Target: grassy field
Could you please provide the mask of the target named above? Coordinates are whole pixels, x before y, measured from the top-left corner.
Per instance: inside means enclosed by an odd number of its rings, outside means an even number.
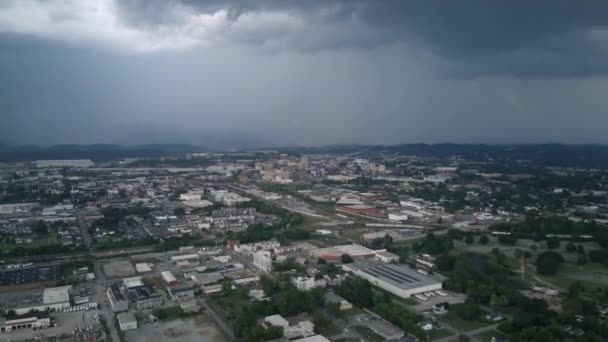
[[[435,329],[429,332],[429,338],[431,341],[443,338],[450,336],[454,335],[453,334],[452,332],[446,329]]]
[[[492,338],[493,337],[498,336],[507,337],[507,336],[494,330],[491,330],[474,336],[483,342],[490,342]]]
[[[477,320],[471,321],[466,321],[461,318],[456,314],[455,310],[451,310],[440,319],[450,326],[458,330],[464,331],[468,331],[477,329],[488,325],[488,323]]]
[[[560,247],[554,250],[561,253],[565,260],[556,275],[549,277],[542,277],[550,283],[560,288],[567,289],[573,282],[580,281],[586,288],[608,287],[608,267],[597,264],[588,264],[583,267],[576,265],[577,253],[567,253],[565,249],[567,242],[562,240]],[[519,240],[515,246],[510,246],[498,245],[493,238],[488,245],[481,245],[477,243],[471,245],[467,245],[462,241],[455,241],[455,247],[454,252],[459,253],[470,252],[482,254],[491,254],[492,248],[498,248],[507,258],[508,262],[512,269],[519,269],[520,261],[515,256],[515,249],[519,249],[522,251],[529,251],[532,255],[529,261],[529,265],[533,265],[537,255],[548,250],[545,245],[545,241],[538,242],[531,240]],[[587,252],[601,248],[594,242],[582,242],[574,245],[582,245]],[[531,247],[534,243],[537,247],[537,251],[533,251]]]
[[[224,316],[225,319],[229,321],[233,319],[249,304],[249,300],[248,296],[238,292],[236,292],[228,296],[212,298],[208,300],[209,303],[215,310],[217,312]]]
[[[339,234],[343,237],[357,242],[361,241],[361,238],[363,234],[367,232],[367,228],[348,228],[341,230]]]
[[[589,290],[594,290],[599,287],[604,288],[608,286],[608,267],[600,264],[588,264],[584,266],[579,266],[568,262],[561,265],[557,274],[549,277],[544,277],[547,281],[560,287],[566,289],[574,282],[580,282]]]

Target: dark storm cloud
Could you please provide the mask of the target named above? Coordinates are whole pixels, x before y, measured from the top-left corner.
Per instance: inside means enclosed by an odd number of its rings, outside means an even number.
[[[608,83],[608,2],[599,1],[389,0],[51,0],[0,0],[0,140],[16,143],[192,143],[217,146],[351,143],[452,142],[498,143],[533,142],[608,143],[606,134],[608,98],[604,93]]]
[[[269,11],[286,11],[310,24],[303,30],[286,37],[283,48],[297,49],[310,52],[338,48],[373,48],[380,45],[401,43],[427,50],[446,60],[443,74],[464,77],[485,74],[512,74],[523,77],[570,77],[608,72],[608,1],[574,1],[562,0],[540,1],[463,0],[459,1],[424,0],[400,1],[358,0],[265,0],[193,0],[183,2],[194,11],[210,13],[222,9],[228,10],[230,20],[236,22],[244,15]],[[158,24],[171,19],[162,17],[170,3],[162,0],[128,0],[120,2],[125,18],[132,23]],[[263,45],[268,37],[243,34],[238,38],[247,43]]]

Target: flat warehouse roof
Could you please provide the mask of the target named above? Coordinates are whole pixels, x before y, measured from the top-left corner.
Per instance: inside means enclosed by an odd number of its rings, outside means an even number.
[[[408,266],[389,264],[368,260],[358,260],[354,263],[346,266],[355,273],[360,272],[403,289],[408,289],[441,283],[445,277],[438,275],[426,275],[419,273],[414,269],[409,268]]]
[[[50,265],[48,266],[36,266],[28,268],[0,272],[0,286],[7,286],[41,282],[54,281],[59,280],[60,274],[60,265]]]

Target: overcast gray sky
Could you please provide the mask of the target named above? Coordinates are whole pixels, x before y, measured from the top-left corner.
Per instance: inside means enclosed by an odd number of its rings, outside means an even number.
[[[189,143],[220,146],[318,145],[343,143],[384,144],[417,142],[512,143],[547,142],[582,143],[608,143],[608,1],[537,1],[461,0],[457,1],[427,0],[238,0],[1,0],[0,5],[0,140],[18,144],[99,143],[137,144],[148,143]]]

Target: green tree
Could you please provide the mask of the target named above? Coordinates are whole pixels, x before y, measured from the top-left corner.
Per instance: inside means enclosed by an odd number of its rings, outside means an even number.
[[[354,262],[353,258],[348,254],[342,254],[341,257],[341,262],[344,264],[348,264]]]
[[[456,306],[456,312],[459,317],[465,320],[470,321],[479,319],[481,311],[479,304],[468,300],[463,304]]]
[[[227,279],[222,282],[222,293],[224,296],[228,296],[232,294],[233,292],[232,286],[232,282],[229,280]]]
[[[555,238],[549,238],[548,240],[547,238],[546,244],[548,249],[556,249],[560,247],[560,243],[559,239]]]
[[[451,256],[446,254],[441,254],[443,255],[438,256],[435,262],[436,267],[439,271],[448,272],[454,269],[454,257]]]
[[[468,245],[470,245],[474,243],[474,239],[472,235],[467,235],[465,239],[465,243]]]
[[[48,226],[47,225],[43,220],[39,220],[32,227],[35,234],[39,235],[44,236],[49,234]]]
[[[479,244],[486,245],[489,243],[489,238],[485,235],[481,235],[479,239]]]
[[[564,260],[561,254],[557,252],[553,251],[544,252],[537,257],[537,270],[539,274],[544,275],[554,275],[558,270],[559,266]]]
[[[588,261],[587,257],[585,253],[579,253],[577,259],[577,265],[584,266]]]
[[[176,207],[173,212],[175,216],[181,217],[185,216],[186,213],[184,208],[182,207]]]
[[[577,251],[576,247],[572,242],[568,242],[565,248],[567,253],[573,253]]]

